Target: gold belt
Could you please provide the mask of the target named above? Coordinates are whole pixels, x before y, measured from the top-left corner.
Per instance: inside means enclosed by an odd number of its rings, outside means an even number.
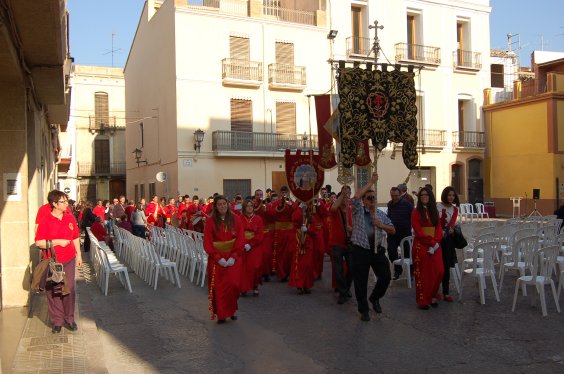
[[[246,240],[249,240],[254,238],[255,237],[255,233],[252,231],[245,231],[245,236]]]
[[[234,247],[235,239],[231,239],[233,240],[225,241],[215,241],[214,240],[213,245],[215,249],[221,252],[228,252],[232,251]]]
[[[278,230],[289,230],[294,228],[293,223],[291,222],[276,222],[275,225],[275,229]]]

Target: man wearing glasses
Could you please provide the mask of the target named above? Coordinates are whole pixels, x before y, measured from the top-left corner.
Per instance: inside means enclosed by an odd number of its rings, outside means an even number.
[[[370,267],[377,277],[377,281],[368,299],[371,303],[376,313],[381,314],[382,310],[379,301],[385,294],[391,279],[390,264],[385,254],[385,250],[383,246],[384,232],[391,235],[395,234],[395,229],[390,219],[381,211],[376,208],[376,193],[370,188],[378,179],[377,173],[373,173],[367,185],[356,192],[352,201],[352,208],[353,226],[351,240],[353,244],[352,257],[352,268],[355,292],[358,306],[358,310],[361,314],[361,321],[370,321],[367,297],[367,286]]]

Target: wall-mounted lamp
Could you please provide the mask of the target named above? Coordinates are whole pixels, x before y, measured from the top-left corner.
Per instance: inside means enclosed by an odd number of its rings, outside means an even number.
[[[137,168],[142,163],[146,165],[147,164],[147,160],[141,160],[143,150],[137,148],[132,152],[133,154],[137,164]]]
[[[327,35],[327,39],[331,40],[335,39],[338,33],[338,30],[330,30],[328,34]]]
[[[200,129],[199,129],[194,132],[194,138],[195,142],[194,146],[194,150],[198,152],[199,154],[200,150],[202,141],[203,143],[205,132]]]

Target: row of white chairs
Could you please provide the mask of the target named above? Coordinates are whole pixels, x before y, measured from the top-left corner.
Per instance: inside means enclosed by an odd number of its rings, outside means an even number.
[[[148,240],[136,236],[124,229],[117,227],[114,231],[114,239],[117,252],[132,268],[137,275],[156,290],[158,286],[159,277],[162,275],[168,280],[179,288],[181,287],[180,280],[176,263],[167,259],[159,254],[154,243]]]
[[[485,207],[483,203],[476,203],[475,205],[476,209],[474,209],[474,205],[470,203],[460,203],[459,207],[459,222],[469,222],[467,221],[473,222],[474,218],[477,220],[488,218],[489,220],[489,213],[485,212]]]
[[[120,262],[116,255],[105,242],[99,242],[88,226],[86,235],[89,235],[90,241],[90,256],[96,278],[98,285],[106,297],[108,293],[109,283],[109,275],[114,274],[125,288],[130,292],[133,292],[128,274],[128,268]]]

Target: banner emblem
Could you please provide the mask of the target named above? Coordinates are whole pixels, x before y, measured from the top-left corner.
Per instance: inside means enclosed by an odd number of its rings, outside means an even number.
[[[317,197],[324,181],[324,172],[320,164],[320,156],[315,154],[311,151],[302,152],[301,150],[297,150],[295,155],[291,154],[290,150],[287,149],[285,153],[286,175],[289,189],[296,198],[303,202],[307,202]]]

